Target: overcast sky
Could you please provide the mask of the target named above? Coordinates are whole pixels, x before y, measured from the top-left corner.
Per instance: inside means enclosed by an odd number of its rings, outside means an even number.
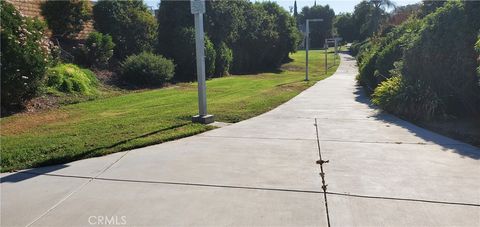
[[[360,0],[317,0],[316,3],[322,5],[328,4],[330,7],[334,9],[335,13],[344,12],[353,12],[355,5],[362,1]],[[304,6],[313,6],[315,1],[313,0],[297,0],[297,5],[299,13]],[[287,10],[292,6],[293,8],[294,0],[273,0],[276,2]],[[420,2],[420,0],[392,0],[397,6],[401,6]],[[155,9],[158,8],[158,4],[161,0],[144,0],[147,4]],[[262,0],[256,0],[259,1],[264,1]],[[250,1],[256,1],[252,0]]]

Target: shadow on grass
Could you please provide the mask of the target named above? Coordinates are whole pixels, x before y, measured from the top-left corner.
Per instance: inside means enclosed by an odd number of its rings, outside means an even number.
[[[120,141],[111,145],[102,147],[95,148],[75,155],[63,157],[59,157],[50,159],[37,163],[33,165],[34,169],[23,170],[1,178],[0,182],[9,182],[13,183],[29,179],[37,176],[42,175],[62,169],[69,166],[61,163],[65,163],[82,159],[90,158],[108,154],[147,146],[180,138],[188,135],[183,135],[174,136],[163,141],[155,141],[148,143],[143,143],[140,145],[136,145],[121,147],[119,146],[127,144],[132,141],[154,135],[155,134],[163,132],[180,128],[188,125],[193,123],[188,122],[164,128],[157,130],[128,139]],[[100,152],[116,148],[120,147],[119,149],[111,152]]]

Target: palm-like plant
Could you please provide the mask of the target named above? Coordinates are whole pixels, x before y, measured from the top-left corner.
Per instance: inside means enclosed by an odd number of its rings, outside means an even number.
[[[368,0],[368,1],[373,7],[372,18],[373,27],[374,31],[378,30],[379,27],[381,23],[382,16],[382,12],[385,11],[386,8],[395,8],[395,4],[393,1],[389,0]]]
[[[387,0],[369,0],[370,3],[378,10],[388,8],[395,8],[395,3],[393,1]]]

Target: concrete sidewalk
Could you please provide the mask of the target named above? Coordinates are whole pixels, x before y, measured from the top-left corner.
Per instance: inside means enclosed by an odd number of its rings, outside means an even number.
[[[112,225],[145,226],[327,226],[327,215],[319,169],[315,162],[319,157],[315,120],[317,124],[322,158],[331,161],[323,166],[328,187],[327,202],[331,226],[480,226],[480,149],[433,133],[374,109],[355,83],[356,68],[354,59],[347,55],[342,55],[342,63],[335,75],[318,83],[293,99],[270,112],[245,121],[184,139],[98,158],[1,175],[1,226],[83,226],[108,224]]]

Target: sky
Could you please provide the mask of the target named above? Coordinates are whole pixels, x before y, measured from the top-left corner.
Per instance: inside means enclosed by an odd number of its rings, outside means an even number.
[[[335,13],[348,12],[353,12],[355,5],[362,1],[360,0],[316,0],[317,4],[324,5],[328,4],[332,8],[334,9]],[[304,6],[313,6],[315,1],[315,0],[297,0],[297,6],[299,13]],[[294,0],[273,0],[283,7],[288,11],[292,6],[293,8]],[[420,2],[422,0],[392,0],[397,6],[401,6]],[[143,0],[148,5],[155,9],[158,8],[158,4],[161,0]],[[250,0],[253,1],[264,1],[262,0]]]

